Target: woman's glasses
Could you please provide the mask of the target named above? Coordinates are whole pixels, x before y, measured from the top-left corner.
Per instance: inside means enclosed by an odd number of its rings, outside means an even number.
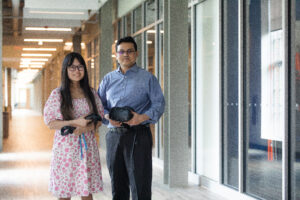
[[[77,65],[79,66],[73,65],[69,66],[68,65],[68,69],[71,71],[76,71],[76,69],[79,71],[83,71],[84,70],[84,66],[82,65]]]

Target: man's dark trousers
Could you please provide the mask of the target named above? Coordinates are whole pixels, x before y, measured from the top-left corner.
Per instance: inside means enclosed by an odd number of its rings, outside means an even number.
[[[136,127],[128,129],[122,128],[116,128],[110,129],[106,135],[107,155],[106,153],[107,165],[111,178],[112,192],[113,200],[129,200],[130,193],[129,186],[132,194],[132,200],[151,200],[152,167],[152,135],[149,126],[142,126],[140,125]]]

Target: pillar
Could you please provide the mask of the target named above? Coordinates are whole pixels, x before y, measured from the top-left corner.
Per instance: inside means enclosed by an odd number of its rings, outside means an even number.
[[[78,34],[74,33],[76,34],[72,37],[73,47],[73,51],[81,54],[81,36],[82,35]]]
[[[3,149],[3,118],[2,114],[3,110],[3,100],[4,99],[0,98],[0,129],[0,153]],[[0,0],[0,70],[2,73],[2,34],[3,30],[2,23],[2,0]],[[0,87],[0,94],[3,94],[2,87]],[[2,75],[1,73],[0,79],[0,83],[2,83]]]
[[[100,20],[99,18],[100,26],[99,24],[100,30],[100,45],[99,49],[100,53],[99,61],[100,73],[100,82],[106,74],[112,71],[112,55],[113,33],[113,28],[112,24],[113,16],[113,8],[115,7],[112,0],[108,0],[100,9],[99,14]],[[100,131],[100,146],[103,147],[105,146],[105,134],[107,130],[106,126],[101,126]]]
[[[165,141],[164,156],[164,183],[168,184],[171,187],[180,187],[188,185],[188,158],[189,154],[188,149],[188,80],[188,5],[187,1],[178,0],[164,0],[164,29],[165,33],[164,42],[164,51],[165,57],[164,61],[165,71],[164,83],[165,87],[166,109],[164,116],[164,121],[165,133],[164,137]]]

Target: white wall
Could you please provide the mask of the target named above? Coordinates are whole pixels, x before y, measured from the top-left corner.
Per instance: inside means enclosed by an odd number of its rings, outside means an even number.
[[[219,180],[219,169],[220,165],[219,158],[220,146],[219,142],[220,136],[220,110],[219,80],[219,73],[220,75],[219,65],[219,0],[209,0],[197,5],[196,10],[196,99],[196,123],[197,153],[196,151],[197,159],[197,173],[217,181]]]

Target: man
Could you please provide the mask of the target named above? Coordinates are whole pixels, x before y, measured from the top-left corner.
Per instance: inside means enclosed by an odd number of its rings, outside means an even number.
[[[99,86],[98,93],[103,103],[105,116],[103,123],[108,125],[109,130],[106,135],[107,157],[107,164],[111,178],[113,200],[129,200],[130,193],[129,186],[131,190],[133,200],[151,200],[152,166],[152,136],[149,125],[157,122],[163,113],[165,104],[164,98],[158,80],[150,73],[142,69],[136,65],[136,61],[138,54],[136,43],[132,37],[126,37],[119,40],[116,44],[116,57],[119,64],[118,69],[107,74],[103,79]],[[126,122],[129,126],[125,126],[119,121],[115,121],[109,118],[109,111],[114,107],[123,107],[128,106],[134,110],[132,119]]]

